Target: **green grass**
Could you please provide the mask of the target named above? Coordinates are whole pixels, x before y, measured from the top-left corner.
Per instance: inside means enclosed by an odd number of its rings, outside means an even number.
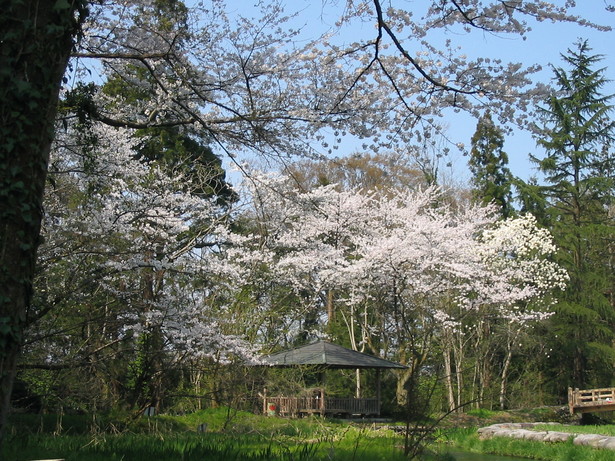
[[[268,438],[256,435],[202,434],[180,434],[161,436],[137,434],[107,435],[103,437],[33,435],[11,439],[3,451],[2,458],[16,461],[46,458],[63,458],[67,461],[112,461],[116,460],[129,461],[150,461],[155,460],[176,461],[199,461],[268,460],[276,461],[327,460],[390,460],[394,461],[403,459],[402,453],[391,440],[364,437],[357,433],[346,433],[341,439],[303,441],[286,439]]]
[[[556,424],[546,424],[544,425],[539,425],[534,427],[533,430],[540,431],[553,431],[566,432],[578,434],[597,434],[609,436],[615,436],[615,425],[573,425],[575,426]]]
[[[493,416],[498,414],[498,412],[491,410],[480,408],[482,409],[477,409],[469,410],[466,414],[471,416],[475,416],[482,419],[492,418]]]
[[[161,415],[150,418],[127,413],[101,416],[12,415],[5,445],[0,456],[2,460],[22,461],[34,459],[62,458],[68,461],[203,461],[232,460],[263,461],[386,461],[403,461],[403,438],[389,430],[373,430],[372,425],[317,417],[294,419],[262,416],[226,408],[221,408],[184,415]],[[428,449],[437,456],[425,459],[445,459],[447,450],[506,455],[552,461],[612,461],[615,452],[575,446],[570,443],[553,444],[502,438],[479,440],[475,429],[452,429],[448,426],[434,433],[435,440]],[[615,426],[570,426],[549,424],[535,427],[536,430],[562,431],[615,435]],[[458,421],[486,425],[495,420],[517,418],[505,413],[479,410],[469,412]],[[208,431],[200,434],[196,428],[205,422]]]
[[[265,417],[244,411],[239,411],[226,408],[219,408],[200,411],[184,415],[160,415],[149,418],[129,413],[91,416],[81,415],[50,415],[17,414],[11,415],[8,428],[8,434],[52,434],[73,435],[99,433],[154,433],[197,432],[198,425],[207,424],[207,432],[244,433],[256,432],[270,435],[282,433],[289,435],[312,435],[324,430],[343,426],[344,424],[335,420],[318,418],[290,419]]]
[[[68,461],[155,461],[204,461],[262,460],[281,461],[322,460],[359,461],[395,461],[404,459],[401,450],[401,438],[390,431],[373,431],[363,425],[353,425],[346,422],[319,418],[289,419],[263,416],[217,408],[181,416],[162,415],[150,418],[123,415],[110,417],[65,417],[29,415],[14,415],[0,459],[19,461],[33,459],[62,458]],[[207,423],[207,433],[198,433],[196,429],[202,423]]]
[[[8,448],[3,454],[3,459],[20,460],[48,458],[63,458],[67,461],[104,460],[142,461],[163,460],[167,461],[216,460],[231,460],[310,459],[305,456],[314,451],[315,445],[297,444],[292,449],[276,446],[271,442],[252,436],[246,436],[236,440],[230,439],[226,436],[186,434],[169,435],[164,437],[140,434],[123,434],[100,437],[36,435],[9,441]]]

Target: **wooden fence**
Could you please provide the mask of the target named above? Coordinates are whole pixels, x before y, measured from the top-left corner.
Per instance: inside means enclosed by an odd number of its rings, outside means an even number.
[[[594,412],[615,411],[615,388],[607,388],[583,390],[569,388],[568,391],[569,409],[571,414],[579,413]]]

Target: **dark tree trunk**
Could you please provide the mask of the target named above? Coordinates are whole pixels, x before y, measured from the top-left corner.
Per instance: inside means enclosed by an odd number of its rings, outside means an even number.
[[[0,444],[9,409],[11,392],[32,296],[32,285],[42,217],[42,201],[54,123],[58,102],[60,85],[81,20],[84,16],[86,0],[10,0],[4,2],[0,14]]]

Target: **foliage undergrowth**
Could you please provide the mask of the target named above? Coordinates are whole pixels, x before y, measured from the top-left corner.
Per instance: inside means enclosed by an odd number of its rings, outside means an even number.
[[[0,458],[14,461],[50,458],[61,458],[67,461],[150,461],[154,460],[175,461],[206,460],[210,461],[257,460],[285,461],[318,460],[362,461],[373,460],[394,461],[404,459],[401,449],[401,438],[389,430],[375,430],[365,425],[319,418],[289,419],[261,416],[222,408],[178,416],[162,415],[150,418],[110,417],[60,417],[52,415],[14,415]],[[203,424],[207,425],[206,432],[198,432],[197,428]]]
[[[388,429],[372,424],[316,417],[293,419],[263,416],[227,408],[219,408],[200,411],[184,415],[160,415],[149,418],[126,413],[102,416],[68,415],[13,415],[0,459],[19,461],[35,459],[61,458],[67,461],[150,461],[159,459],[166,461],[216,460],[297,461],[308,460],[321,461],[369,461],[373,460],[392,461],[403,460],[403,437]],[[576,446],[571,443],[552,444],[504,438],[479,440],[474,426],[484,426],[495,422],[516,421],[524,416],[526,421],[531,419],[527,413],[517,414],[484,410],[473,410],[449,421],[432,435],[433,443],[428,447],[437,457],[425,459],[446,459],[448,450],[513,456],[531,459],[554,461],[612,461],[614,454],[609,451]],[[535,430],[563,431],[615,435],[615,425],[571,426],[550,424],[543,426],[535,426]],[[201,425],[207,425],[204,432],[197,431]],[[468,423],[474,427],[460,428]]]

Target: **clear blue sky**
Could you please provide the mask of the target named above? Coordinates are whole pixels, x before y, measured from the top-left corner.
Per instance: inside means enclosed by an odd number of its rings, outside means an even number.
[[[567,49],[572,48],[578,39],[587,39],[594,54],[601,54],[604,58],[601,67],[607,68],[605,75],[610,80],[615,80],[615,57],[613,47],[615,43],[615,31],[603,32],[572,24],[543,22],[535,25],[525,41],[518,38],[502,38],[485,35],[475,38],[476,46],[484,47],[485,53],[498,54],[512,62],[522,62],[528,64],[537,63],[543,65],[543,71],[538,76],[541,81],[548,82],[552,79],[553,73],[549,64],[553,64],[557,67],[566,67],[560,55],[566,53]],[[506,137],[504,149],[509,155],[510,167],[515,175],[527,179],[536,173],[528,160],[528,153],[539,154],[535,140],[526,132],[515,130],[514,135]],[[577,10],[579,14],[597,23],[615,28],[615,13],[604,12],[605,1],[601,0],[579,0]],[[467,124],[451,124],[449,131],[454,138],[460,138],[468,146],[475,127],[475,120],[468,120]],[[459,174],[465,167],[465,158],[457,158],[455,168]],[[615,82],[611,82],[605,90],[605,94],[615,93]]]
[[[469,35],[457,35],[450,32],[448,36],[458,45],[463,47],[468,56],[481,56],[501,59],[506,62],[520,62],[527,65],[538,64],[543,65],[543,71],[536,76],[540,81],[549,82],[554,75],[548,64],[563,65],[560,55],[565,53],[579,39],[587,39],[594,53],[604,55],[603,67],[607,67],[606,77],[615,80],[615,57],[612,50],[615,37],[615,31],[603,32],[573,24],[545,21],[532,24],[532,30],[524,40],[516,36],[496,36],[477,31]],[[316,35],[334,25],[338,13],[346,1],[316,0],[286,0],[287,11],[301,11],[299,18],[300,23],[308,24],[303,33]],[[536,173],[528,160],[529,152],[540,155],[535,140],[527,133],[514,128],[514,134],[506,136],[504,149],[509,155],[511,169],[514,175],[527,179]],[[577,0],[578,6],[571,10],[571,13],[580,15],[598,24],[615,28],[615,13],[605,12],[605,6],[614,0]],[[452,141],[470,145],[470,140],[475,130],[476,120],[464,114],[452,114],[450,119],[445,120],[448,125],[447,134]],[[468,178],[467,158],[453,151],[450,159],[453,163],[452,174],[462,180]],[[375,31],[373,23],[365,23],[343,33],[348,34],[347,40],[355,40],[356,36],[371,37]],[[251,6],[256,0],[247,3],[246,0],[228,0],[229,9],[239,14],[250,15]],[[350,154],[360,149],[351,139],[341,146],[336,155]],[[420,8],[421,2],[407,1],[408,8]],[[615,83],[611,83],[604,93],[615,93]],[[551,0],[560,5],[564,0]],[[397,2],[398,6],[404,3]]]

